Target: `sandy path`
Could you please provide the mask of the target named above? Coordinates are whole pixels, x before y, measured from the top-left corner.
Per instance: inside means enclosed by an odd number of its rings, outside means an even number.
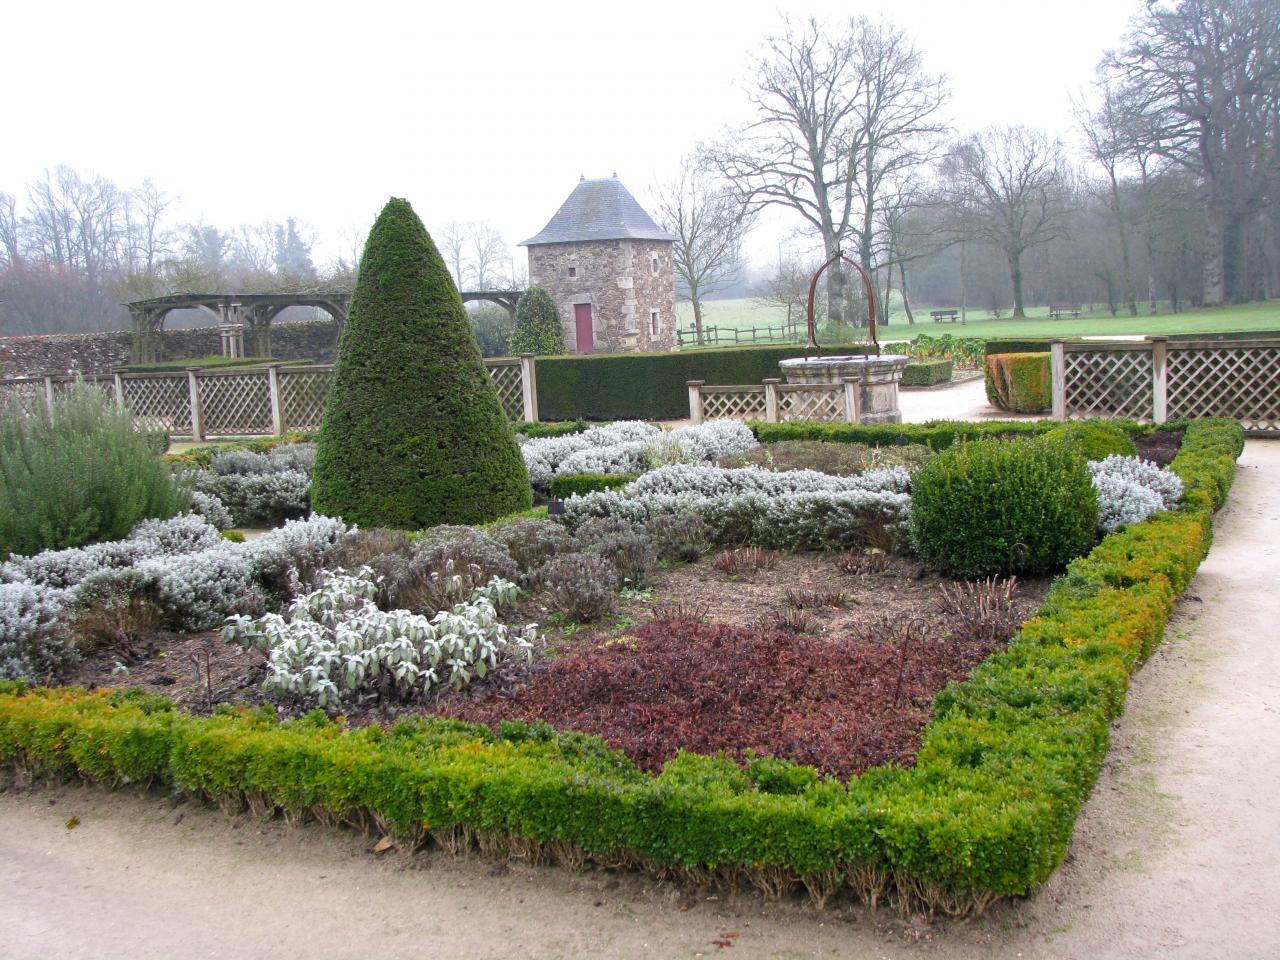
[[[75,787],[0,794],[0,955],[13,958],[365,958],[776,957],[1275,958],[1280,952],[1280,834],[1276,813],[1280,784],[1280,601],[1274,591],[1280,572],[1280,443],[1250,442],[1230,502],[1217,520],[1217,543],[1192,585],[1165,643],[1138,677],[1101,781],[1081,819],[1068,863],[1034,898],[999,907],[981,921],[960,925],[902,921],[839,905],[822,917],[796,905],[769,906],[752,895],[707,900],[637,876],[498,865],[486,861],[370,855],[368,842],[349,833],[238,819],[156,798]]]

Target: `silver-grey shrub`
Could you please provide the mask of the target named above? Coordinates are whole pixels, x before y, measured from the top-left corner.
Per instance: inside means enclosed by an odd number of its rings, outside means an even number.
[[[750,429],[738,421],[722,420],[665,432],[651,425],[635,421],[622,421],[568,436],[527,440],[521,447],[533,486],[541,490],[548,490],[554,476],[584,473],[609,474],[640,473],[663,464],[713,461],[720,457],[749,452],[759,446]]]
[[[68,595],[66,591],[40,588],[27,583],[0,583],[0,679],[47,682],[60,679],[78,660],[76,649],[63,620]]]
[[[310,443],[282,444],[263,454],[245,450],[232,450],[215,455],[210,464],[210,471],[219,475],[254,475],[298,471],[309,474],[313,472],[315,459],[315,445]]]
[[[1136,457],[1112,455],[1101,461],[1093,461],[1088,464],[1094,486],[1098,494],[1099,508],[1098,528],[1105,534],[1124,526],[1140,522],[1159,512],[1170,509],[1181,499],[1184,488],[1181,479],[1170,471]]]
[[[275,472],[254,474],[231,473],[221,474],[205,471],[199,474],[195,482],[195,490],[218,498],[232,517],[236,526],[257,527],[271,526],[306,515],[309,511],[310,473],[294,469],[287,469]]]
[[[192,495],[191,509],[192,513],[201,517],[219,530],[229,529],[235,525],[234,520],[227,508],[217,496],[197,490],[193,490]]]

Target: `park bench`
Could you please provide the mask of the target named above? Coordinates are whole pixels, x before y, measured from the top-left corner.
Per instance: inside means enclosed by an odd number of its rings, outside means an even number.
[[[1081,312],[1081,307],[1077,304],[1055,304],[1050,306],[1049,311],[1049,315],[1051,319],[1060,319],[1064,316],[1069,314],[1072,318],[1078,318]]]
[[[930,310],[930,315],[934,322],[937,323],[945,319],[953,322],[959,317],[959,311],[954,309]]]

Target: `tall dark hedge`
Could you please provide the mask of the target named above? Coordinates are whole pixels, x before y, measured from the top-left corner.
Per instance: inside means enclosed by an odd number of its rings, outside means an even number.
[[[760,384],[764,378],[780,378],[779,360],[804,356],[803,345],[784,345],[714,349],[689,349],[676,352],[580,355],[539,358],[537,368],[540,419],[551,421],[570,420],[663,419],[685,418],[689,415],[687,381],[700,379],[711,385],[740,384]],[[864,344],[823,345],[823,355],[862,353]]]
[[[433,241],[407,201],[394,198],[387,203],[370,232],[361,261],[320,434],[311,496],[313,510],[362,525],[414,529],[445,523],[471,524],[486,521],[531,506],[531,490],[524,463],[509,423],[483,364],[459,294]]]
[[[564,331],[558,309],[548,291],[541,287],[532,286],[521,296],[517,308],[515,328],[510,339],[510,349],[512,353],[532,353],[541,356],[563,354],[565,350]]]

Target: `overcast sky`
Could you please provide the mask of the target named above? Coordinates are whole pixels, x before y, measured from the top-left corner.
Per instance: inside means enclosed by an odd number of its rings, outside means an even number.
[[[777,2],[669,0],[421,3],[345,2],[99,2],[15,2],[6,8],[4,135],[0,142],[0,191],[18,192],[44,169],[62,163],[131,185],[146,177],[180,200],[179,217],[225,226],[297,216],[316,232],[319,260],[340,253],[344,238],[365,230],[389,195],[408,197],[429,228],[453,220],[489,220],[513,244],[538,232],[584,173],[588,178],[616,174],[642,199],[648,185],[671,172],[682,155],[745,115],[744,91],[760,41],[781,22]],[[950,77],[952,118],[959,131],[997,123],[1027,123],[1072,140],[1070,95],[1088,83],[1101,52],[1118,44],[1136,3],[1129,0],[1076,0],[1070,3],[912,0],[855,4],[815,1],[785,8],[793,15],[886,17],[913,33],[931,68]]]

